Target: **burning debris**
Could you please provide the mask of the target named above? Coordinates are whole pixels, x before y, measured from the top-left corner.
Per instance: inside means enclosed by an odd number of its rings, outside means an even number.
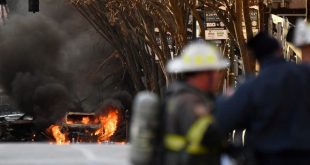
[[[71,112],[67,113],[65,119],[58,125],[52,125],[48,128],[47,132],[52,135],[54,139],[56,144],[64,144],[80,142],[95,142],[99,143],[112,140],[110,139],[116,132],[120,122],[120,112],[118,109],[110,110],[107,114],[100,114],[96,115],[95,113],[83,113]]]
[[[99,119],[101,126],[95,133],[98,137],[98,142],[100,142],[110,140],[110,139],[115,133],[116,132],[119,120],[119,114],[118,110],[114,110],[116,111],[111,111],[106,115],[99,115]]]
[[[19,112],[11,112],[6,114],[0,115],[0,141],[5,142],[11,141],[12,142],[20,142],[22,141],[27,142],[48,141],[51,143],[59,144],[82,143],[86,142],[91,143],[126,143],[127,139],[128,123],[128,115],[122,110],[111,106],[101,113],[70,112],[66,113],[65,117],[59,122],[51,125],[44,131],[38,129],[32,117]]]

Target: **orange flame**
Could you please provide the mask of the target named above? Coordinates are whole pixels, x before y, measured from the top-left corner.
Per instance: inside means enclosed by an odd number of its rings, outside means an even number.
[[[100,142],[104,141],[109,140],[110,137],[113,136],[117,129],[118,119],[118,111],[110,111],[107,116],[103,115],[99,116],[99,121],[100,119],[101,126],[95,133],[95,135],[98,135],[98,142]]]
[[[72,120],[67,120],[63,121],[67,124],[86,124],[84,125],[91,124],[96,124],[100,125],[100,128],[93,132],[89,132],[89,130],[85,130],[85,133],[89,133],[90,136],[97,136],[96,141],[100,143],[101,142],[109,140],[115,133],[117,129],[119,117],[119,111],[116,109],[112,109],[108,114],[100,115],[93,119],[88,116],[82,117],[82,119],[77,121],[70,119]],[[58,144],[68,144],[70,143],[69,136],[70,132],[64,133],[61,132],[61,126],[59,125],[51,125],[48,129],[48,130],[54,138],[57,145]]]
[[[74,124],[74,122],[70,120],[68,120],[67,119],[66,124]]]
[[[66,135],[61,132],[60,127],[61,126],[56,125],[52,125],[49,127],[49,131],[50,129],[54,138],[55,138],[56,144],[67,144],[70,142],[66,139]]]
[[[90,122],[90,118],[88,117],[83,117],[81,122],[83,123],[81,124],[89,124]]]

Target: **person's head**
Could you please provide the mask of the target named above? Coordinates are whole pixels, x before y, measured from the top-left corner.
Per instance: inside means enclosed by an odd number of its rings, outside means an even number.
[[[210,44],[202,40],[191,43],[184,48],[181,55],[168,62],[167,67],[167,71],[170,73],[179,74],[177,73],[183,74],[186,82],[195,87],[203,91],[214,92],[219,83],[219,79],[220,71],[228,67],[229,66],[229,62],[221,56],[217,47]]]
[[[310,62],[310,24],[301,19],[297,21],[296,26],[294,29],[293,36],[293,42],[295,46],[300,48],[302,52],[302,55],[303,61],[308,62]]]
[[[266,32],[259,32],[257,35],[250,39],[249,40],[247,43],[248,50],[249,50],[254,58],[258,60],[259,64],[260,63],[266,59],[283,56],[282,55],[281,50],[281,46],[279,42],[273,37]]]

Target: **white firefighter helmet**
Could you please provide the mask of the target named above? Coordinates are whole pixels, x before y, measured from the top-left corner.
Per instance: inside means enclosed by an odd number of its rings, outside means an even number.
[[[201,40],[202,41],[196,41],[186,46],[181,53],[181,55],[168,62],[167,67],[167,71],[170,73],[175,73],[194,72],[223,69],[229,66],[229,61],[221,56],[217,47],[213,45]]]
[[[295,46],[299,47],[307,45],[310,45],[310,24],[303,20],[304,19],[298,19],[296,25],[294,32],[293,42]]]

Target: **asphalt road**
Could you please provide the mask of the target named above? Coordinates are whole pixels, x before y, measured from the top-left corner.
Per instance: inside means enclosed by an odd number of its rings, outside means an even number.
[[[128,156],[129,146],[127,145],[105,144],[82,144],[60,145],[46,144],[32,143],[28,144],[22,143],[18,144],[6,143],[2,143],[0,146],[0,165],[130,165],[128,160],[129,154]]]

